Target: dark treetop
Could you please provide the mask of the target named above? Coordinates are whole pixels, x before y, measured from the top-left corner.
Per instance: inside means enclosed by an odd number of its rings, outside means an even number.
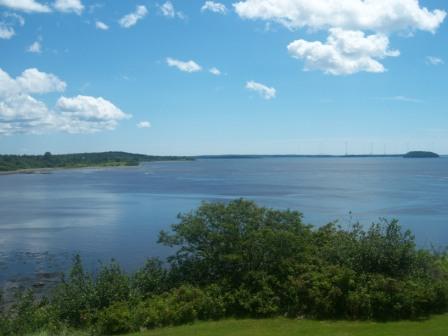
[[[439,155],[433,152],[425,151],[413,151],[409,152],[402,157],[406,158],[439,158]]]
[[[92,167],[127,166],[135,166],[142,162],[157,161],[186,160],[190,158],[175,156],[154,156],[139,154],[135,154],[123,152],[111,152],[87,153],[53,155],[48,152],[43,155],[0,155],[0,171],[14,171],[26,169],[57,168],[69,168]]]

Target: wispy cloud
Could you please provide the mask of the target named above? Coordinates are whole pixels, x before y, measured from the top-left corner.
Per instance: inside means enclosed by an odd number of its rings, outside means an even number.
[[[415,98],[399,95],[398,96],[384,97],[378,98],[381,100],[390,101],[394,101],[412,103],[423,103],[423,100]]]
[[[142,121],[138,123],[137,126],[139,128],[149,128],[151,127],[151,123],[148,121]]]
[[[221,3],[212,1],[206,1],[202,7],[201,8],[201,12],[209,11],[215,13],[221,14],[225,14],[227,13],[227,9],[225,5]]]
[[[109,26],[103,22],[101,21],[96,21],[95,25],[97,29],[104,30],[108,30],[109,28]]]
[[[221,71],[217,68],[215,67],[213,67],[209,69],[209,72],[214,75],[216,76],[220,76],[221,75]]]
[[[84,9],[84,6],[80,0],[56,0],[54,3],[54,8],[58,11],[65,13],[69,13],[72,12],[81,15]]]
[[[0,20],[0,39],[10,39],[16,34],[15,29],[15,25],[24,26],[25,22],[24,18],[18,14],[6,12],[1,15]]]
[[[39,54],[42,53],[42,45],[40,41],[41,40],[38,40],[34,42],[27,48],[27,51],[31,53],[35,53]]]
[[[263,98],[267,100],[268,100],[272,99],[276,97],[276,89],[272,87],[269,87],[261,83],[260,83],[253,81],[248,81],[245,86],[248,90],[256,92]]]
[[[166,1],[164,4],[160,5],[159,6],[160,13],[164,16],[170,18],[176,18],[185,19],[186,17],[182,12],[178,11],[176,11],[172,2],[170,1]]]
[[[135,11],[122,17],[119,21],[119,24],[124,28],[129,28],[133,26],[139,21],[145,17],[148,13],[147,9],[144,5],[140,5],[136,7]]]
[[[175,59],[169,57],[169,58],[166,59],[166,63],[171,67],[174,67],[184,72],[191,73],[202,71],[202,67],[199,64],[192,60],[187,61],[183,61]]]
[[[438,57],[432,56],[427,56],[426,59],[426,64],[430,65],[434,65],[435,66],[444,64],[444,60]]]

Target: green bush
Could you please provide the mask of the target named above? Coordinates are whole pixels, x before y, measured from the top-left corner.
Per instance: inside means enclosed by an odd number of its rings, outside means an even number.
[[[117,302],[123,302],[129,300],[130,296],[130,279],[124,272],[116,261],[112,260],[109,265],[103,265],[94,281],[95,301],[95,309],[102,309],[111,305]]]
[[[168,271],[165,268],[164,270],[162,261],[156,258],[152,258],[147,260],[144,266],[136,272],[132,278],[132,288],[135,294],[143,298],[147,298],[153,295],[161,294],[162,293],[169,289]]]
[[[127,303],[117,302],[99,312],[98,315],[95,328],[98,333],[102,335],[111,335],[122,334],[127,333],[133,330],[133,319],[129,308]]]
[[[383,320],[419,318],[448,311],[448,254],[418,249],[411,232],[403,231],[397,221],[382,221],[366,229],[358,224],[347,230],[332,223],[317,229],[303,223],[301,213],[293,211],[282,211],[259,207],[253,202],[237,200],[229,203],[205,203],[195,211],[180,216],[180,222],[172,226],[172,232],[161,232],[159,243],[175,248],[177,252],[168,258],[166,264],[157,259],[149,259],[143,267],[133,274],[127,275],[115,261],[102,266],[96,276],[85,272],[80,257],[75,256],[71,270],[48,300],[36,301],[30,293],[23,293],[9,310],[0,310],[0,330],[6,335],[18,335],[44,330],[54,334],[69,328],[79,328],[102,334],[118,334],[140,329],[190,323],[196,320],[218,319],[228,317],[260,317],[284,315],[292,317],[367,319]]]

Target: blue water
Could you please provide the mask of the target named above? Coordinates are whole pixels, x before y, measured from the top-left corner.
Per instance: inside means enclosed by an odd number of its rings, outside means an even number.
[[[80,252],[89,266],[94,267],[98,260],[106,261],[114,257],[130,270],[142,264],[148,256],[165,256],[169,251],[156,243],[159,231],[176,222],[176,214],[194,209],[203,201],[224,201],[240,197],[248,198],[270,207],[302,210],[306,222],[319,225],[336,220],[344,227],[358,220],[367,225],[381,217],[399,219],[403,226],[413,230],[420,246],[448,246],[448,158],[432,159],[371,158],[276,158],[272,159],[207,159],[188,162],[169,162],[149,163],[134,168],[62,170],[46,174],[21,174],[0,176],[0,281],[13,277],[28,275],[30,271],[38,272],[51,265],[52,269],[64,268],[73,253]]]

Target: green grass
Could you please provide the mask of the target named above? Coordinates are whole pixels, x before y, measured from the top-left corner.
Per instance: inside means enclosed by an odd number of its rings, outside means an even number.
[[[191,325],[158,329],[139,333],[132,334],[132,336],[285,336],[300,336],[398,336],[448,336],[448,315],[443,315],[434,317],[430,319],[419,322],[412,322],[408,321],[383,323],[369,322],[350,322],[342,321],[338,322],[324,321],[296,320],[292,320],[280,318],[275,319],[253,320],[230,320],[215,322],[199,322]]]

